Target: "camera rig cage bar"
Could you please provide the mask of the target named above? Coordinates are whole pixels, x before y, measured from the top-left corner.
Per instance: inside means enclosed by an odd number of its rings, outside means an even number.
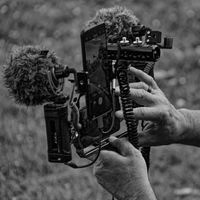
[[[53,91],[60,89],[60,81],[63,85],[65,78],[69,77],[70,74],[74,74],[74,79],[70,80],[74,85],[71,96],[64,96],[60,91],[54,101],[44,105],[44,113],[46,125],[48,152],[48,158],[49,162],[53,162],[64,163],[75,168],[88,166],[94,163],[98,157],[100,150],[109,147],[108,137],[102,138],[103,123],[102,118],[99,120],[88,120],[87,115],[87,108],[80,108],[80,99],[87,92],[89,83],[87,70],[78,72],[73,68],[61,65],[50,72],[48,78]],[[154,77],[153,68],[154,64],[160,59],[160,49],[171,49],[173,44],[173,38],[164,38],[164,42],[162,42],[162,35],[160,31],[154,31],[144,26],[139,25],[139,26],[133,28],[132,35],[122,37],[114,42],[107,41],[106,49],[104,49],[104,55],[102,59],[106,60],[106,63],[110,63],[112,69],[109,74],[111,83],[114,83],[117,79],[120,89],[120,98],[127,130],[119,134],[117,137],[128,137],[129,141],[138,149],[138,121],[134,119],[133,110],[135,107],[140,106],[128,98],[130,93],[129,82],[134,81],[138,81],[134,77],[132,81],[129,72],[129,67],[130,65],[137,68]],[[78,166],[72,162],[72,154],[71,145],[73,144],[79,156],[85,158],[95,153],[97,154],[97,156],[92,163],[82,166]],[[149,157],[150,147],[143,147],[141,150],[146,162],[148,168],[149,166]],[[117,102],[113,97],[112,104],[117,104],[112,109],[111,115],[114,115],[115,109],[119,109]],[[105,29],[105,25],[104,23],[91,28],[90,31],[93,32],[100,27],[100,28]],[[99,135],[95,136],[91,134],[94,129],[94,125],[98,131]],[[84,148],[92,144],[94,147],[85,153]],[[115,84],[110,84],[112,85],[110,89],[114,98]],[[114,133],[116,129],[114,129],[107,135]],[[88,139],[83,145],[83,139],[87,138]],[[115,124],[111,123],[113,127]]]

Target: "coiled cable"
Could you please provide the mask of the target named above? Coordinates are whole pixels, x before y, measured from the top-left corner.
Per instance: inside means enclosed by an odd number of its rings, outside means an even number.
[[[149,147],[142,147],[141,150],[141,152],[146,163],[147,169],[148,170],[149,170],[150,164],[150,154],[151,148]],[[148,62],[145,67],[144,70],[145,73],[150,74],[155,64],[154,62]],[[152,73],[152,77],[154,78],[154,76]]]
[[[138,136],[137,127],[138,123],[137,122],[134,118],[133,107],[134,106],[131,99],[130,98],[130,90],[128,78],[128,64],[125,62],[118,62],[117,65],[118,65],[116,69],[116,74],[118,81],[120,89],[120,91],[122,106],[124,117],[126,124],[127,128],[128,138],[131,144],[133,144],[134,147],[138,149],[139,148],[138,143]]]

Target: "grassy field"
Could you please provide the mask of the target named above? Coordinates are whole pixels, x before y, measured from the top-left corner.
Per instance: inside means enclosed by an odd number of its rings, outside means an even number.
[[[102,0],[61,0],[57,1],[31,0],[0,0],[0,63],[2,69],[12,48],[17,45],[41,44],[55,51],[62,63],[81,69],[80,32],[85,22],[91,18],[99,8],[120,5],[133,9],[136,15],[140,18],[142,23],[156,29],[163,31],[166,35],[174,37],[174,50],[165,51],[155,69],[156,76],[158,83],[172,103],[177,107],[184,107],[198,110],[200,106],[200,81],[199,77],[200,71],[200,4],[200,0],[150,0],[129,0],[125,1],[117,0],[110,1]],[[0,199],[5,200],[88,200],[96,199],[101,200],[111,199],[110,195],[99,186],[92,174],[92,168],[73,170],[61,164],[47,163],[45,126],[42,106],[34,107],[23,107],[15,104],[8,94],[3,85],[2,76],[0,82],[0,117]],[[179,145],[173,145],[153,148],[151,157],[152,163],[150,171],[150,178],[159,200],[176,199],[200,199],[200,149]],[[194,189],[188,194],[177,194],[177,190],[186,188]]]

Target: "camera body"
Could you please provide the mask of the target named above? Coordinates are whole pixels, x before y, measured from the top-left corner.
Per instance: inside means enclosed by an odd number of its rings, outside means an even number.
[[[73,144],[79,156],[86,157],[97,151],[99,147],[104,148],[108,148],[108,137],[112,134],[117,134],[117,138],[127,136],[131,132],[137,132],[137,122],[130,123],[128,117],[127,108],[130,110],[137,106],[135,102],[128,101],[127,97],[129,90],[129,83],[136,81],[135,77],[131,77],[128,70],[130,65],[142,70],[153,77],[153,68],[154,64],[160,57],[160,48],[171,49],[172,47],[173,39],[169,38],[164,38],[164,43],[162,44],[161,32],[152,30],[140,25],[132,28],[132,34],[122,36],[112,41],[108,41],[105,24],[103,23],[89,29],[81,32],[81,40],[83,64],[83,70],[74,73],[74,87],[71,95],[68,99],[63,96],[58,97],[53,103],[46,104],[44,107],[47,134],[48,148],[48,158],[50,162],[68,163],[72,160],[71,145]],[[115,117],[114,113],[122,107],[123,107],[127,129],[126,131],[120,131],[120,120]],[[120,98],[115,95],[115,88],[117,84],[120,86],[121,94]],[[62,74],[66,75],[60,78],[66,77],[67,72]],[[132,136],[128,137],[131,141]]]

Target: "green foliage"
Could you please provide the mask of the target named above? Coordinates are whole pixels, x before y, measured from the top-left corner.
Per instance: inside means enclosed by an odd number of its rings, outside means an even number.
[[[80,32],[88,20],[94,17],[96,10],[105,7],[110,7],[116,5],[122,5],[133,11],[142,24],[160,30],[165,33],[174,37],[174,49],[169,51],[164,51],[160,60],[156,65],[155,74],[159,84],[165,92],[167,96],[177,107],[181,106],[193,108],[199,108],[200,102],[200,87],[199,70],[200,62],[199,58],[200,54],[200,44],[199,40],[200,24],[200,5],[199,0],[170,0],[166,1],[162,0],[126,0],[128,1],[116,0],[111,1],[101,0],[96,1],[88,0],[65,0],[53,1],[37,0],[33,1],[29,0],[0,0],[0,65],[5,64],[8,56],[13,46],[18,45],[40,45],[44,46],[48,49],[53,49],[62,60],[67,65],[81,69]],[[19,106],[12,102],[7,91],[3,85],[2,79],[0,88],[1,94],[0,99],[1,103],[0,112],[0,155],[1,159],[0,166],[0,195],[1,199],[24,200],[45,199],[54,200],[70,200],[111,199],[111,197],[97,185],[96,181],[92,174],[91,169],[79,170],[72,170],[63,165],[48,163],[46,155],[46,141],[44,120],[42,107],[27,108]],[[200,154],[199,149],[177,145],[173,146],[152,148],[152,166],[150,172],[151,181],[159,199],[181,199],[174,194],[174,189],[184,187],[199,188],[200,186],[198,175],[199,174],[200,164],[199,158]],[[196,199],[192,195],[187,199]]]

